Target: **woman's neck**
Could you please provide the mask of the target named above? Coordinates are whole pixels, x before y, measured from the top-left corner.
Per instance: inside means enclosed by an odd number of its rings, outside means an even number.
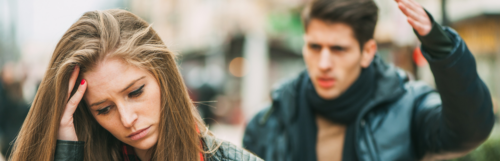
[[[144,150],[136,148],[134,148],[135,151],[140,160],[144,161],[148,161],[151,160],[152,151],[149,151],[152,149]]]

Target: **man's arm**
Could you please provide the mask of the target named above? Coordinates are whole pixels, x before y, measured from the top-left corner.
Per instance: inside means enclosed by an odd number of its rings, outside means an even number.
[[[433,156],[442,156],[442,154],[446,154],[451,157],[455,157],[465,154],[479,145],[488,137],[494,124],[493,110],[490,92],[482,80],[478,77],[474,58],[463,41],[453,30],[446,28],[444,31],[448,33],[452,38],[454,46],[449,55],[443,58],[435,58],[422,45],[422,52],[428,61],[434,76],[438,92],[440,93],[431,93],[424,96],[422,100],[417,103],[414,115],[413,121],[414,136],[416,145],[416,149],[419,155]],[[459,154],[457,155],[449,155],[447,154]]]
[[[417,153],[421,156],[426,158],[435,157],[442,159],[459,156],[465,154],[479,145],[488,137],[493,126],[494,122],[491,97],[489,90],[477,74],[475,59],[464,42],[456,32],[448,28],[443,28],[433,20],[431,16],[422,7],[412,0],[396,0],[403,13],[408,16],[408,20],[416,32],[418,37],[422,43],[422,52],[428,61],[434,76],[437,88],[440,94],[434,93],[430,93],[426,95],[420,100],[416,106],[413,120],[414,138]]]

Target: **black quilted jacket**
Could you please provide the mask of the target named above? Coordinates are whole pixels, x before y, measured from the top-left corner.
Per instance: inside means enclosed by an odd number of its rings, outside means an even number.
[[[212,154],[205,154],[204,159],[207,161],[264,161],[253,154],[242,148],[236,146],[228,142],[220,140],[214,137],[209,136],[205,137],[204,136],[205,148],[206,151],[212,151],[205,147],[214,147],[211,145],[220,145],[218,149]],[[54,158],[55,161],[83,161],[84,146],[84,142],[70,141],[62,141],[58,140],[57,143],[56,150]]]

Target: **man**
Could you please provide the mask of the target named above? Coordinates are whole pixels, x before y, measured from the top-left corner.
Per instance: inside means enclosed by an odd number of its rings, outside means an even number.
[[[395,0],[400,9],[407,17],[417,36],[422,43],[421,50],[431,67],[439,93],[421,82],[410,81],[403,71],[385,63],[376,55],[377,48],[373,36],[377,18],[378,8],[372,0],[314,0],[308,5],[302,15],[305,28],[303,54],[307,69],[295,79],[283,85],[272,93],[273,104],[259,113],[248,123],[243,142],[244,147],[268,161],[284,160],[311,161],[315,160],[324,161],[378,160],[382,161],[403,160],[431,160],[457,157],[465,154],[479,145],[488,137],[494,123],[490,93],[485,85],[478,76],[474,59],[464,42],[454,30],[440,27],[422,7],[413,0]]]

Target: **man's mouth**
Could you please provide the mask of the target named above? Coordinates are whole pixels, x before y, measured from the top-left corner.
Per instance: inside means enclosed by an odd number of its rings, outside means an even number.
[[[329,88],[335,85],[336,81],[334,78],[331,78],[321,77],[317,79],[318,85],[323,88]]]

